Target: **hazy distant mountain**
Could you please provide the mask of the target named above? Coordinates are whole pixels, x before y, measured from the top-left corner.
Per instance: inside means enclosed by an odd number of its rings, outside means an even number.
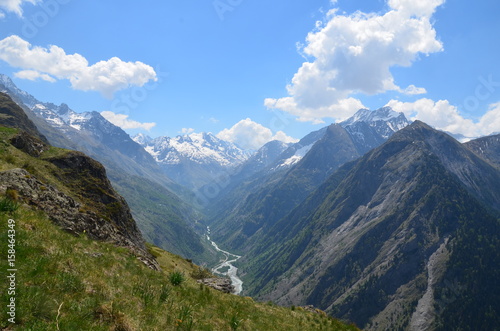
[[[321,129],[310,133],[303,138],[298,142],[293,144],[282,153],[276,160],[273,164],[269,165],[269,172],[279,171],[288,169],[298,163],[310,150],[314,144],[324,137],[327,130],[327,126]]]
[[[252,249],[241,261],[240,268],[246,273],[245,282],[248,294],[256,295],[263,300],[273,300],[286,305],[312,304],[342,318],[353,321],[364,330],[447,330],[470,329],[484,330],[495,329],[499,324],[499,316],[494,312],[499,305],[498,296],[499,291],[500,235],[498,231],[498,217],[500,209],[500,171],[448,135],[435,130],[421,122],[415,122],[360,159],[344,165],[299,206],[262,234]]]
[[[106,168],[107,174],[119,192],[129,201],[131,209],[145,238],[163,248],[175,253],[202,262],[197,258],[202,258],[210,247],[206,247],[194,229],[195,223],[199,217],[195,209],[186,203],[173,192],[178,192],[190,196],[162,172],[153,157],[146,152],[142,146],[132,140],[128,134],[108,121],[97,112],[76,113],[65,104],[58,105],[39,101],[28,93],[17,88],[10,78],[0,74],[0,91],[5,92],[15,100],[51,144],[58,147],[82,151],[102,163]]]
[[[145,150],[153,157],[164,172],[170,178],[179,184],[191,189],[196,189],[211,182],[219,176],[230,171],[239,164],[248,159],[250,153],[240,148],[234,144],[220,139],[210,133],[193,133],[188,135],[178,136],[173,138],[167,137],[160,137],[150,140],[142,136],[138,136],[134,137],[137,143],[141,143]]]
[[[470,141],[465,144],[465,146],[498,167],[500,167],[500,135],[492,135],[494,136],[489,136]]]
[[[294,144],[275,140],[267,143],[263,146],[255,153],[238,167],[237,171],[235,172],[234,176],[240,176],[242,179],[250,177],[255,174],[267,168],[276,163],[277,159],[289,148]]]
[[[377,111],[361,110],[352,118],[340,124],[334,124],[310,134],[297,143],[291,146],[269,166],[244,183],[237,185],[228,193],[221,198],[210,212],[212,219],[214,232],[217,239],[233,248],[243,252],[251,248],[257,238],[300,203],[324,181],[328,176],[345,163],[357,159],[369,150],[378,146],[398,130],[410,124],[402,113],[397,113],[388,108],[384,108]]]
[[[7,95],[0,91],[0,125],[2,129],[2,163],[4,171],[0,172],[0,191],[3,195],[7,189],[15,192],[15,201],[45,213],[51,221],[69,233],[86,236],[91,239],[110,242],[127,248],[149,266],[157,270],[159,266],[147,249],[143,238],[126,202],[112,187],[104,168],[100,163],[80,152],[52,148],[19,106]],[[5,127],[15,129],[8,132]],[[2,209],[2,214],[7,210]]]
[[[147,145],[147,144],[153,140],[151,137],[142,133],[140,133],[136,135],[131,138],[140,145],[143,146]]]
[[[111,163],[130,174],[146,177],[167,185],[173,183],[166,178],[158,175],[157,166],[153,158],[136,143],[121,129],[108,121],[97,112],[91,112],[77,113],[64,104],[58,106],[52,103],[42,102],[25,92],[17,88],[10,78],[4,75],[0,75],[0,89],[25,106],[25,110],[40,130],[54,146],[66,148],[77,149],[88,154],[101,162],[108,167]]]

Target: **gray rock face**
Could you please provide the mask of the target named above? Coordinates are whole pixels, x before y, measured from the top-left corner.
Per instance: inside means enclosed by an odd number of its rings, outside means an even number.
[[[465,146],[478,155],[482,157],[486,160],[490,162],[498,168],[500,168],[500,134],[496,135],[480,138],[466,143]]]
[[[230,279],[222,278],[206,278],[204,279],[198,280],[197,282],[205,285],[215,289],[224,293],[233,293],[235,288],[232,284]]]
[[[49,149],[49,146],[40,140],[34,137],[23,131],[11,139],[11,144],[15,147],[21,150],[29,155],[34,157],[38,157],[45,151]]]
[[[449,136],[418,121],[391,137],[388,142],[354,162],[344,165],[299,206],[276,223],[241,260],[242,269],[249,277],[245,281],[247,292],[263,301],[271,300],[284,305],[312,304],[340,318],[352,321],[365,330],[393,330],[404,329],[425,330],[456,329],[479,325],[478,329],[490,329],[499,322],[485,312],[495,299],[489,294],[496,291],[498,228],[497,213],[499,202],[500,172]],[[475,259],[467,254],[480,251],[484,252]],[[483,255],[488,256],[490,264],[482,263]],[[466,315],[475,309],[471,318]],[[455,327],[447,326],[455,321]],[[259,247],[266,248],[263,254]],[[449,328],[438,328],[441,324]]]
[[[22,201],[31,206],[46,213],[50,219],[64,230],[74,234],[80,234],[85,233],[92,239],[111,242],[115,244],[129,248],[140,260],[153,269],[159,269],[159,265],[150,255],[144,245],[144,242],[140,243],[142,238],[139,232],[135,233],[138,238],[131,238],[124,235],[120,228],[115,226],[92,211],[83,211],[85,208],[71,197],[61,192],[55,188],[40,181],[24,169],[14,169],[6,171],[0,172],[0,192],[5,192],[8,188],[17,191]]]

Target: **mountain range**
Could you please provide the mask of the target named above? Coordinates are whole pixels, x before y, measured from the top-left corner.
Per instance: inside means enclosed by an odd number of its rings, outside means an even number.
[[[133,138],[137,143],[142,145],[147,152],[152,156],[166,175],[177,183],[193,190],[209,183],[216,178],[230,170],[247,159],[250,153],[241,149],[234,144],[220,139],[210,133],[193,133],[188,135],[178,136],[174,138],[166,137],[160,137],[153,139],[143,135],[138,135]]]
[[[336,316],[353,321],[362,328],[368,330],[402,329],[407,330],[456,330],[468,325],[472,329],[494,329],[498,318],[495,311],[498,306],[498,283],[500,256],[497,248],[500,242],[498,230],[500,172],[498,167],[471,151],[470,146],[478,146],[475,142],[465,146],[446,134],[417,121],[394,135],[385,143],[356,161],[345,164],[334,173],[306,200],[262,234],[241,262],[247,278],[248,293],[264,300],[273,300],[285,305],[304,303],[315,305]],[[498,137],[490,137],[480,143],[492,152],[498,148]]]
[[[214,278],[209,271],[187,260],[145,242],[125,200],[113,189],[103,165],[80,152],[55,147],[48,144],[35,125],[9,96],[0,92],[0,224],[0,235],[9,245],[9,256],[2,260],[1,277],[9,280],[9,287],[0,300],[7,309],[0,317],[0,329],[11,330],[213,330],[233,329],[268,330],[278,326],[290,330],[315,330],[322,328],[354,331],[358,329],[327,316],[323,311],[301,308],[293,309],[255,302],[251,299],[225,293],[212,284],[228,282],[224,279]]]
[[[217,255],[204,235],[208,225],[211,240],[215,240],[221,248],[242,256],[235,263],[243,283],[243,293],[259,300],[292,307],[313,306],[367,330],[496,330],[500,324],[499,310],[500,244],[500,135],[479,138],[465,143],[420,121],[410,122],[404,115],[386,107],[374,111],[362,109],[344,122],[335,123],[309,134],[293,145],[272,140],[256,152],[246,151],[209,133],[190,134],[171,138],[140,135],[131,138],[96,112],[76,113],[67,106],[40,102],[14,85],[7,76],[0,76],[0,89],[13,98],[0,94],[3,106],[1,119],[5,126],[19,127],[37,137],[36,143],[26,143],[19,137],[10,142],[37,155],[44,152],[47,142],[88,152],[103,163],[114,187],[125,197],[146,240],[201,263],[216,264]],[[63,169],[80,164],[78,154],[62,162],[48,158],[52,165]],[[16,102],[22,107],[12,111]],[[70,177],[61,178],[70,183]]]
[[[271,165],[247,179],[245,183],[238,182],[225,195],[221,195],[210,212],[217,239],[242,253],[248,250],[254,243],[253,238],[257,237],[294,208],[323,183],[326,178],[342,165],[358,158],[369,150],[378,146],[398,130],[410,124],[403,114],[395,112],[387,107],[374,111],[361,109],[351,119],[339,124],[334,124],[310,134],[284,151]]]
[[[51,103],[42,102],[16,86],[9,77],[0,74],[0,92],[6,93],[23,109],[25,114],[39,130],[46,141],[57,147],[80,151],[94,158],[103,164],[114,187],[129,203],[139,227],[147,240],[165,249],[202,263],[215,254],[212,249],[195,230],[200,214],[190,203],[195,200],[190,193],[164,175],[154,158],[121,129],[108,121],[97,112],[77,113],[64,104],[58,106]]]

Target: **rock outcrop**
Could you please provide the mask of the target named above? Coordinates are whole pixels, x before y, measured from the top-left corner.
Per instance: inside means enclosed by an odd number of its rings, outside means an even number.
[[[49,149],[49,145],[48,145],[41,140],[31,135],[24,131],[22,131],[12,138],[10,142],[13,146],[21,150],[27,154],[33,157],[38,157],[45,151]]]
[[[197,282],[205,285],[215,289],[224,293],[233,293],[235,289],[231,282],[231,280],[226,278],[206,278],[204,279],[198,280]]]
[[[153,269],[159,269],[159,266],[155,259],[149,254],[145,246],[140,233],[137,228],[133,237],[130,231],[124,231],[115,225],[124,222],[130,223],[130,219],[121,220],[117,219],[111,221],[105,219],[92,210],[90,210],[80,203],[71,197],[52,186],[42,182],[23,169],[13,169],[6,171],[0,172],[0,193],[4,193],[8,189],[16,191],[23,202],[33,207],[46,213],[50,219],[64,230],[74,234],[86,234],[92,239],[111,242],[115,244],[129,248],[140,260]]]

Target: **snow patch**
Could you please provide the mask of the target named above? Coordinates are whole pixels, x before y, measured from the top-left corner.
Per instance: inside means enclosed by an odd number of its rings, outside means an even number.
[[[306,154],[310,151],[314,144],[310,144],[310,145],[305,146],[297,150],[293,156],[287,159],[282,163],[278,166],[275,168],[285,167],[289,167],[297,163],[303,158],[304,158]]]

